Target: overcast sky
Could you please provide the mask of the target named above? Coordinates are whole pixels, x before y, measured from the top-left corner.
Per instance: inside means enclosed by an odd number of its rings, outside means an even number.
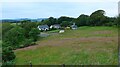
[[[81,14],[85,14],[89,15],[93,12],[100,9],[105,10],[107,16],[108,16],[112,17],[117,16],[118,12],[118,2],[119,0],[92,0],[86,1],[88,0],[57,0],[59,1],[51,0],[52,1],[48,0],[2,0],[4,1],[0,1],[2,5],[1,7],[0,5],[1,10],[0,8],[0,13],[2,13],[2,19],[6,19],[23,18],[47,18],[51,16],[54,17],[59,18],[57,17],[64,16],[77,17]]]

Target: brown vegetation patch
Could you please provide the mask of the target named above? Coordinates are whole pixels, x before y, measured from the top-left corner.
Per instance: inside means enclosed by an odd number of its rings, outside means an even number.
[[[86,42],[107,42],[116,41],[117,43],[118,38],[116,37],[89,37],[87,38],[67,38],[62,40],[67,41],[73,41]]]
[[[96,31],[94,32],[92,33],[94,34],[112,34],[112,31]]]
[[[22,50],[35,49],[38,47],[44,46],[48,45],[46,46],[57,46],[66,45],[73,44],[86,43],[93,43],[98,42],[99,43],[103,43],[116,42],[117,43],[118,42],[118,38],[116,37],[90,37],[88,38],[68,38],[53,40],[44,40],[39,42],[38,45],[30,46],[25,48],[17,49],[18,50]]]

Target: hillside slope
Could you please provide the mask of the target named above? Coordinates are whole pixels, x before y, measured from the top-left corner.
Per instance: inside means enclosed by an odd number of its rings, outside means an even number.
[[[118,33],[117,28],[111,27],[80,27],[79,29],[75,30],[65,30],[65,33],[54,35],[50,36],[38,41],[38,45],[36,45],[20,49],[19,49],[15,51],[16,56],[15,63],[16,61],[16,65],[21,65],[28,64],[30,60],[31,61],[33,65],[44,64],[42,65],[46,64],[50,65],[51,64],[70,64],[68,65],[75,64],[86,64],[84,65],[93,64],[95,65],[100,64],[110,64],[108,65],[114,64],[118,64],[118,46],[118,42],[117,37],[118,39]]]

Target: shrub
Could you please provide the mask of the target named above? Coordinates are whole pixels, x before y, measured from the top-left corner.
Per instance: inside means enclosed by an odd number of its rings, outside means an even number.
[[[41,33],[40,32],[38,29],[34,28],[33,27],[29,33],[30,38],[32,38],[34,42],[37,41],[38,37],[37,35]]]
[[[16,56],[15,55],[13,51],[12,52],[12,48],[8,47],[4,47],[6,48],[3,48],[2,53],[2,61],[5,62],[10,61],[14,59],[15,59]]]
[[[26,39],[24,42],[23,46],[21,45],[23,47],[26,47],[31,45],[33,41],[33,39]]]
[[[1,67],[14,67],[15,63],[13,59],[12,61],[8,61],[3,63]]]

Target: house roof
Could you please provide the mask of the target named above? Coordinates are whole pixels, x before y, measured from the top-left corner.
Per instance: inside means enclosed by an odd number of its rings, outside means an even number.
[[[70,27],[74,28],[77,28],[77,25],[73,25]]]
[[[55,24],[51,26],[56,26],[61,27],[60,24]]]
[[[49,28],[49,26],[47,25],[39,25],[39,28]]]
[[[73,25],[70,26],[73,28],[77,28],[77,24],[76,26],[74,22]]]

